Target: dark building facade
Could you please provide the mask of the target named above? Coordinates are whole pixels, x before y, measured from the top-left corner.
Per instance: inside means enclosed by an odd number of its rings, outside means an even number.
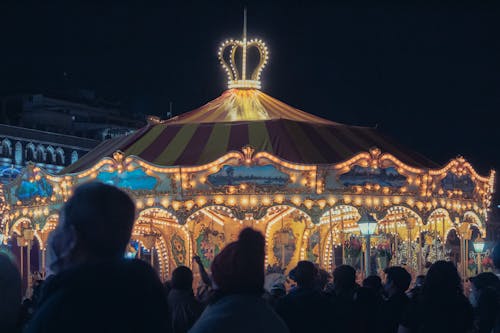
[[[30,161],[50,172],[56,173],[77,160],[100,143],[101,141],[129,134],[144,125],[144,121],[139,120],[127,114],[121,110],[119,104],[106,102],[98,99],[92,91],[79,90],[75,93],[69,94],[22,94],[0,97],[0,182],[5,183],[15,178]]]
[[[119,104],[106,102],[97,99],[92,91],[79,90],[76,94],[21,94],[0,98],[0,123],[22,127],[92,139],[101,141],[107,139],[127,134],[144,125],[144,121],[137,119],[122,111]]]
[[[27,163],[31,162],[53,173],[57,173],[66,166],[76,161],[82,156],[99,144],[98,140],[83,138],[67,135],[19,127],[0,124],[0,180],[4,183],[9,181],[17,176],[26,165]]]

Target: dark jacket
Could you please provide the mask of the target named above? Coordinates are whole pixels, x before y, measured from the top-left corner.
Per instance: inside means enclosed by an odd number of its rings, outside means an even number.
[[[138,260],[119,260],[90,265],[82,265],[63,272],[46,282],[41,293],[39,307],[25,329],[25,333],[45,332],[49,333],[68,332],[76,333],[83,332],[107,332],[133,333],[140,332],[170,332],[167,303],[163,293],[163,287],[157,275],[148,264]]]
[[[199,319],[191,329],[189,333],[289,333],[285,324],[266,302],[263,298],[258,295],[246,294],[234,294],[221,297],[206,308]]]
[[[440,295],[431,299],[427,300],[423,297],[415,302],[411,302],[401,324],[404,327],[415,333],[468,333],[473,327],[473,310],[471,305],[465,296],[462,293],[450,296],[444,296]]]
[[[298,287],[290,291],[288,295],[279,300],[276,306],[276,311],[284,321],[288,327],[291,333],[300,332],[329,332],[329,323],[333,321],[331,317],[332,313],[330,304],[326,298],[321,292],[312,288],[300,288]]]
[[[400,292],[393,295],[387,299],[387,301],[383,302],[379,312],[379,320],[378,331],[382,333],[397,333],[399,326],[402,322],[408,310],[409,305],[410,301],[407,295],[403,292]]]
[[[172,328],[174,333],[185,333],[192,327],[203,311],[203,307],[199,301],[195,299],[193,292],[190,290],[173,289],[169,292],[168,299],[168,304],[170,317],[172,321]]]

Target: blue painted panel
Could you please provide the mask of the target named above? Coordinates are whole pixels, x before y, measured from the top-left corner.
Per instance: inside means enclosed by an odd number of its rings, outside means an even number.
[[[44,197],[50,197],[53,192],[53,187],[45,178],[41,178],[41,179],[37,181],[31,182],[24,180],[21,181],[21,183],[17,189],[15,195],[16,193],[17,198],[23,202],[26,202],[30,201],[37,196]]]
[[[0,167],[0,181],[4,184],[8,183],[16,178],[20,175],[21,171],[20,169],[12,167]]]
[[[367,168],[359,166],[354,166],[350,171],[340,176],[339,179],[344,186],[363,186],[369,184],[379,184],[380,186],[393,187],[401,187],[405,185],[407,178],[397,172],[397,171],[394,167],[384,168]]]
[[[100,172],[96,179],[104,183],[114,185],[118,187],[125,188],[132,190],[152,190],[156,186],[157,180],[155,177],[150,176],[145,173],[143,169],[136,169],[132,171],[125,171],[119,174],[117,171],[109,172]]]
[[[222,186],[246,184],[252,184],[260,186],[283,186],[287,184],[289,180],[289,176],[277,169],[273,165],[253,166],[238,166],[224,165],[221,170],[214,174],[208,176],[208,181],[215,186]]]
[[[444,190],[455,190],[459,189],[468,194],[472,194],[475,188],[474,182],[469,175],[459,176],[450,172],[443,180],[442,178],[441,184]]]

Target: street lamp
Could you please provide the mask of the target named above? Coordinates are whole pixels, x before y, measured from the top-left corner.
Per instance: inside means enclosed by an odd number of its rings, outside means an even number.
[[[479,238],[475,240],[473,244],[474,251],[476,252],[477,256],[477,272],[478,274],[481,273],[481,256],[483,253],[485,246],[485,242],[483,239]]]
[[[377,222],[374,217],[366,212],[363,212],[360,218],[357,223],[362,236],[366,237],[365,256],[365,278],[371,274],[370,255],[371,257],[370,250],[370,238],[375,232],[377,226]]]

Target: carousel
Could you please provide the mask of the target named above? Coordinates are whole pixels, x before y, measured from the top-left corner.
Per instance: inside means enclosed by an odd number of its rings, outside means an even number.
[[[330,272],[336,265],[349,264],[368,274],[382,269],[389,265],[404,265],[415,274],[424,272],[429,263],[442,259],[454,260],[464,274],[471,274],[471,242],[484,237],[494,182],[494,170],[487,176],[479,175],[463,157],[458,157],[441,166],[393,141],[374,128],[346,125],[318,117],[290,106],[262,92],[260,76],[269,59],[268,49],[261,40],[247,38],[245,28],[243,39],[223,42],[219,52],[219,60],[228,77],[228,89],[219,97],[194,110],[166,120],[150,116],[146,126],[127,136],[108,140],[58,174],[52,174],[37,165],[29,165],[21,175],[2,188],[1,240],[17,257],[25,278],[35,271],[44,271],[48,235],[58,225],[58,211],[79,184],[95,180],[112,184],[126,191],[136,201],[137,217],[127,255],[150,261],[163,279],[167,279],[174,268],[180,265],[192,267],[192,257],[198,254],[207,269],[216,254],[227,244],[235,239],[242,228],[250,226],[261,231],[266,239],[266,267],[269,272],[288,272],[300,260],[311,260]]]

